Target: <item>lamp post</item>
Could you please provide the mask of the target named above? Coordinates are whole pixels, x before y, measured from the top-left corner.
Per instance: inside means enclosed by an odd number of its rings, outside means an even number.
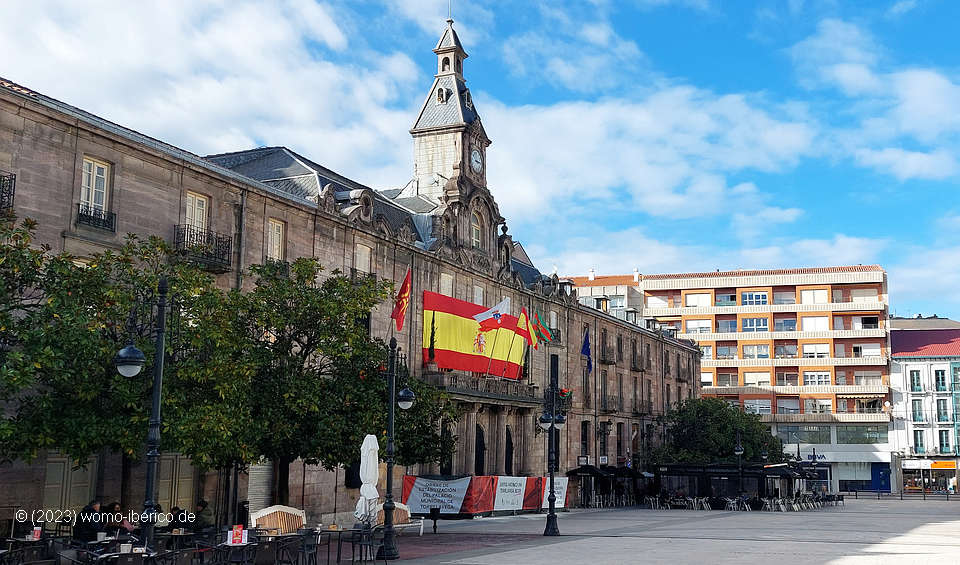
[[[555,508],[556,499],[554,477],[557,466],[556,439],[556,430],[562,429],[565,423],[565,416],[558,405],[559,388],[558,381],[558,370],[559,356],[554,354],[550,356],[550,384],[546,392],[544,411],[543,415],[539,418],[539,426],[548,433],[548,465],[549,481],[548,512],[543,536],[560,536]]]
[[[151,410],[146,446],[147,452],[146,487],[144,510],[148,517],[142,528],[145,546],[149,548],[153,546],[156,517],[156,472],[159,454],[163,368],[165,353],[165,334],[166,322],[165,313],[168,289],[168,282],[166,276],[161,276],[158,283],[157,312],[155,332],[155,349],[153,365],[153,380]],[[139,374],[145,363],[145,355],[132,343],[132,335],[130,343],[118,352],[113,361],[117,370],[123,377],[134,377]]]
[[[742,458],[744,451],[741,440],[741,434],[740,430],[737,430],[736,443],[734,453],[737,457],[738,463],[738,496],[742,496],[743,492],[743,481]]]
[[[396,560],[399,556],[395,541],[394,519],[393,482],[395,414],[395,403],[403,410],[409,409],[415,401],[415,394],[409,388],[405,387],[397,393],[396,388],[396,363],[398,350],[396,338],[392,337],[389,344],[388,373],[388,419],[386,461],[386,486],[385,501],[383,505],[384,516],[383,544],[379,558],[386,560]]]

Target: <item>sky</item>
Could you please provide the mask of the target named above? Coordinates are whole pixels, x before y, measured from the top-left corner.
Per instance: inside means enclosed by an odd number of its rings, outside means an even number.
[[[615,274],[796,267],[878,263],[888,270],[891,312],[901,316],[938,314],[960,319],[960,127],[960,3],[949,0],[795,0],[752,2],[745,0],[452,1],[454,24],[468,53],[464,73],[491,144],[487,159],[488,184],[514,237],[543,272]],[[336,171],[375,188],[401,187],[413,175],[412,141],[408,132],[430,86],[437,62],[432,50],[446,24],[448,0],[370,0],[60,1],[0,2],[0,21],[17,22],[5,28],[0,63],[2,77],[201,155],[268,145],[285,145]]]

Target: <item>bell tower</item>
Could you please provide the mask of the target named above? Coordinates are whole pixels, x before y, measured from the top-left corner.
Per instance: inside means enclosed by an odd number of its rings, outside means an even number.
[[[408,188],[412,194],[428,197],[439,203],[443,200],[445,183],[453,178],[468,191],[470,186],[486,187],[486,149],[490,143],[481,123],[463,74],[464,60],[468,57],[454,28],[452,19],[447,19],[447,25],[433,51],[437,57],[437,70],[433,82],[410,133],[414,139],[414,178]]]

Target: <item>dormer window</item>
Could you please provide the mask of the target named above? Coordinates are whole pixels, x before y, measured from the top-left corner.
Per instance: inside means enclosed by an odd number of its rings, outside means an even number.
[[[464,91],[464,102],[465,106],[469,109],[472,109],[472,98],[469,90]]]
[[[438,87],[437,92],[437,103],[439,104],[446,103],[447,99],[447,90],[442,87]]]
[[[479,212],[475,212],[472,214],[471,237],[472,245],[474,248],[483,249],[483,242],[482,236],[483,230],[483,223]]]
[[[449,57],[445,57],[442,59],[441,66],[441,72],[448,72],[450,69],[450,62]]]

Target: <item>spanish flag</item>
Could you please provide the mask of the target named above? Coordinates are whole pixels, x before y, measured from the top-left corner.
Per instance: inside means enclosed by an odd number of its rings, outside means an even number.
[[[432,361],[440,368],[490,374],[518,380],[523,357],[526,338],[519,333],[518,318],[508,314],[501,314],[500,328],[483,332],[480,322],[473,318],[489,309],[483,306],[455,299],[441,294],[423,291],[424,326],[423,331],[423,363]]]

